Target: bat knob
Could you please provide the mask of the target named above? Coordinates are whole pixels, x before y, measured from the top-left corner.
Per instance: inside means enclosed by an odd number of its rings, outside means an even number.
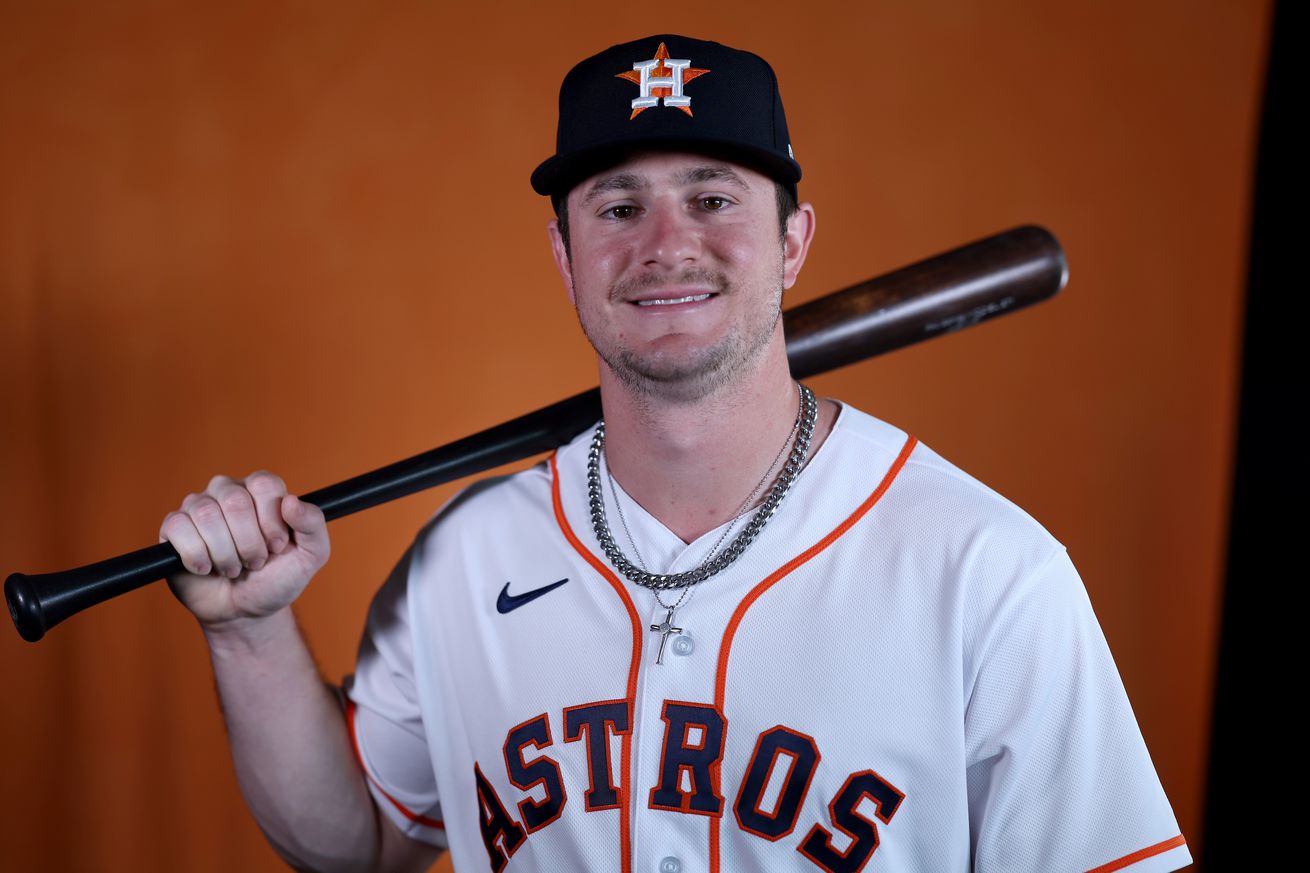
[[[40,641],[46,632],[43,608],[32,587],[27,576],[20,573],[13,573],[7,579],[5,585],[5,596],[13,622],[22,638],[30,642]]]

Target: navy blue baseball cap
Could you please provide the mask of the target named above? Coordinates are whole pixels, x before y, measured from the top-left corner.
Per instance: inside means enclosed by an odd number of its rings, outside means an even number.
[[[769,64],[757,55],[716,43],[665,33],[614,46],[578,63],[566,76],[560,88],[556,154],[537,166],[530,179],[535,192],[560,199],[580,181],[619,161],[633,151],[654,146],[664,149],[679,148],[723,156],[759,171],[793,189],[801,177],[801,168],[794,158],[776,76]]]

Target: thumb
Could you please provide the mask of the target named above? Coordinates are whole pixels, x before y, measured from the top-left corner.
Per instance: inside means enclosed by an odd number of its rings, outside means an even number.
[[[296,495],[287,495],[282,498],[281,507],[282,517],[294,533],[295,543],[312,554],[326,558],[328,551],[328,541],[325,517],[321,509],[314,505],[301,501]]]

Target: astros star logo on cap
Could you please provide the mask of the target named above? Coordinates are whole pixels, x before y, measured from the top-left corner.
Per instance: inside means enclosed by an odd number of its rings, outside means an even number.
[[[686,83],[711,71],[707,69],[692,68],[690,59],[670,59],[665,43],[661,42],[653,58],[633,63],[633,70],[616,74],[617,78],[625,79],[639,85],[640,95],[632,99],[630,120],[649,108],[657,107],[663,99],[663,105],[680,109],[689,116],[693,115],[690,105],[692,99],[682,91]]]

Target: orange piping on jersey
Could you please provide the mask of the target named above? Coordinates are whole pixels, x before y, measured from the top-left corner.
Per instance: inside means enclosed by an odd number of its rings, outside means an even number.
[[[378,780],[372,775],[364,764],[357,738],[355,723],[356,704],[352,700],[347,700],[346,707],[348,730],[353,751],[365,776],[391,804],[409,820],[428,827],[445,831],[443,821],[424,816],[410,810],[384,789]]]
[[[552,504],[557,522],[566,540],[613,588],[626,608],[631,622],[633,639],[631,659],[626,692],[629,715],[630,730],[621,737],[621,760],[622,776],[619,789],[620,803],[620,844],[622,873],[631,873],[630,817],[631,813],[630,792],[634,776],[631,771],[631,742],[635,729],[635,709],[636,687],[642,647],[642,624],[633,603],[616,575],[581,543],[572,530],[564,514],[560,493],[556,453],[552,453],[549,460],[551,473]]]
[[[726,681],[726,671],[731,645],[735,632],[746,612],[760,596],[777,582],[826,549],[865,515],[879,500],[902,469],[917,444],[917,438],[909,436],[899,454],[876,489],[852,514],[818,542],[780,567],[761,582],[743,599],[734,612],[726,628],[720,650],[716,672],[715,695],[715,707],[726,716],[724,705]],[[713,817],[709,822],[709,852],[711,873],[719,873],[719,819]]]
[[[1181,834],[1173,838],[1145,848],[1088,871],[1088,873],[1111,873],[1129,866],[1137,862],[1177,847],[1185,845],[1185,838]]]

